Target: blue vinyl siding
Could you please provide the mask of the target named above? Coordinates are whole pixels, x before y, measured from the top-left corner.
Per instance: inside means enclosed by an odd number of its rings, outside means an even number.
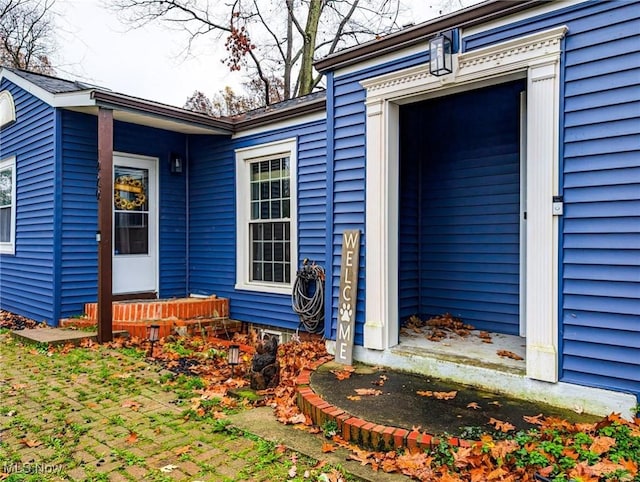
[[[16,107],[16,122],[0,130],[0,159],[16,156],[16,216],[15,255],[0,255],[0,308],[50,324],[57,323],[57,309],[53,287],[56,282],[54,253],[56,233],[54,226],[55,202],[54,198],[56,171],[55,121],[56,117],[54,109],[32,95],[5,79],[0,86],[0,90],[7,90],[12,94]]]
[[[213,293],[230,299],[230,316],[238,320],[271,325],[291,329],[297,328],[299,320],[292,310],[290,295],[269,294],[235,289],[236,277],[236,256],[246,255],[236,252],[236,238],[235,149],[253,146],[293,137],[297,137],[298,223],[298,257],[294,262],[307,258],[324,267],[326,260],[325,252],[326,190],[326,135],[325,122],[321,121],[251,136],[230,140],[193,136],[190,142],[190,233],[190,291],[196,293],[209,294]]]
[[[63,316],[71,316],[82,312],[86,303],[97,299],[97,245],[95,239],[97,224],[96,180],[97,174],[97,120],[95,116],[64,111],[62,115],[63,135],[62,157],[63,161],[62,196],[63,213],[62,228],[61,308]],[[118,122],[114,122],[114,151],[158,158],[159,194],[159,239],[160,297],[185,296],[186,290],[186,176],[171,175],[169,171],[169,153],[174,152],[184,156],[186,149],[186,136],[168,131]]]
[[[640,1],[621,2],[587,2],[470,37],[464,42],[467,50],[559,25],[567,25],[569,30],[564,43],[562,117],[561,176],[564,198],[561,263],[562,303],[560,317],[562,381],[640,393]]]
[[[365,209],[366,117],[364,101],[367,93],[358,82],[365,79],[425,62],[427,58],[426,54],[415,55],[394,63],[384,64],[350,74],[328,78],[332,84],[329,90],[334,92],[332,102],[327,102],[334,107],[327,112],[328,122],[332,124],[334,134],[333,139],[333,151],[328,153],[327,161],[332,167],[332,176],[328,180],[333,186],[333,218],[327,229],[331,230],[332,245],[330,251],[332,257],[331,276],[331,330],[326,332],[330,339],[336,339],[337,316],[342,240],[343,231],[351,229],[358,229],[362,232],[361,239],[355,332],[355,343],[361,345],[364,325],[366,233],[365,220]]]
[[[479,329],[508,334],[519,334],[519,118],[519,96],[526,86],[520,81],[409,105],[401,107],[401,171],[408,171],[402,178],[400,221],[400,312],[403,320],[410,311],[428,317],[448,312]]]

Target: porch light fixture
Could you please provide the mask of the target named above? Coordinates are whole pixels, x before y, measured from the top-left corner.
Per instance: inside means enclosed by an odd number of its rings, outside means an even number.
[[[442,33],[429,40],[429,45],[430,57],[429,66],[430,74],[436,76],[440,76],[452,73],[452,41],[450,36],[446,33]]]
[[[175,153],[171,153],[170,156],[170,172],[173,174],[182,174],[183,172],[183,159],[180,155]]]
[[[239,345],[230,345],[228,351],[228,360],[227,358],[228,363],[231,367],[232,372],[231,376],[234,377],[234,372],[235,366],[239,365],[239,349],[240,349]]]
[[[160,327],[161,326],[153,324],[155,325],[151,325],[147,326],[147,338],[151,345],[150,352],[150,356],[153,357],[153,351],[154,345],[158,340],[159,342],[159,331]]]

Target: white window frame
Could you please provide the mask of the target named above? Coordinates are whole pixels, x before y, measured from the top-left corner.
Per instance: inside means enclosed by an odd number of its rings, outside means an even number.
[[[15,242],[16,220],[16,206],[17,202],[16,197],[16,160],[15,156],[0,160],[0,171],[10,168],[12,172],[11,210],[10,219],[10,242],[0,242],[0,254],[4,254],[15,255]]]
[[[298,261],[297,195],[297,138],[291,138],[283,140],[235,150],[236,160],[236,210],[237,214],[236,241],[236,289],[278,294],[291,294]],[[250,187],[250,164],[257,161],[276,158],[289,156],[290,162],[290,254],[291,264],[290,283],[276,283],[251,281],[250,270],[250,259],[249,226],[251,210]]]

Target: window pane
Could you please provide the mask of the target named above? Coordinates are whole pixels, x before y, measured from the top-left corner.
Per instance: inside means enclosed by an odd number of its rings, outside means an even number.
[[[252,239],[256,241],[264,239],[263,238],[263,225],[259,223],[256,223],[252,225]]]
[[[290,197],[290,187],[288,178],[282,180],[282,196],[283,198],[287,198]]]
[[[282,201],[282,217],[285,218],[289,218],[290,216],[290,203],[288,199]]]
[[[279,180],[273,180],[275,181],[271,181],[270,186],[271,184],[271,197],[272,199],[276,199],[281,197],[281,185],[280,187],[281,181]]]
[[[273,259],[273,247],[271,242],[268,242],[263,245],[264,259],[266,261],[272,261]]]
[[[284,261],[284,243],[275,242],[274,245],[274,251],[273,255],[275,261]]]
[[[252,220],[259,219],[260,217],[260,202],[258,201],[256,202],[252,202],[251,205],[251,218]]]
[[[274,281],[279,282],[284,282],[284,267],[283,265],[279,263],[275,263],[274,266],[274,274],[273,272],[274,277]]]
[[[263,200],[270,199],[270,195],[269,182],[264,182],[260,184],[260,189],[261,199]]]
[[[284,238],[284,223],[275,223],[274,228],[274,239],[277,240],[283,240]]]
[[[115,243],[114,247],[116,255],[140,254],[148,254],[148,213],[115,212],[115,230],[114,235]]]
[[[273,276],[273,267],[271,263],[265,263],[264,266],[264,281],[274,281]]]
[[[271,163],[272,179],[278,177],[280,177],[280,159],[275,159],[271,161]]]
[[[11,241],[11,207],[4,207],[0,209],[0,242],[7,242],[7,243]]]
[[[261,219],[269,219],[269,202],[267,201],[262,201],[261,203],[260,216]]]
[[[251,166],[251,181],[258,181],[259,179],[259,164],[257,163],[252,163]]]
[[[12,191],[12,169],[5,169],[0,172],[0,206],[4,206],[11,205],[12,203],[11,195]]]
[[[277,219],[281,217],[280,206],[281,208],[281,201],[271,201],[271,219]]]
[[[255,242],[254,240],[253,245],[253,254],[252,258],[256,261],[261,261],[262,259],[262,243],[260,242]]]
[[[264,226],[264,239],[267,240],[273,240],[273,223],[265,223]]]
[[[252,182],[254,183],[251,183],[251,201],[255,201],[259,200],[260,188],[260,184],[256,182]]]
[[[263,281],[262,263],[256,262],[257,263],[253,263],[252,276],[252,280],[255,281]]]
[[[148,211],[148,180],[149,174],[147,169],[131,168],[119,166],[114,166],[114,209],[117,211],[134,211],[141,212]]]

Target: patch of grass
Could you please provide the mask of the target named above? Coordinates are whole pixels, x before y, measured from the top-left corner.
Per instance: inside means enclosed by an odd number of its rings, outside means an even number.
[[[113,455],[123,461],[129,466],[138,465],[145,466],[146,461],[145,461],[144,457],[138,456],[127,450],[117,449],[113,449],[112,454]]]

